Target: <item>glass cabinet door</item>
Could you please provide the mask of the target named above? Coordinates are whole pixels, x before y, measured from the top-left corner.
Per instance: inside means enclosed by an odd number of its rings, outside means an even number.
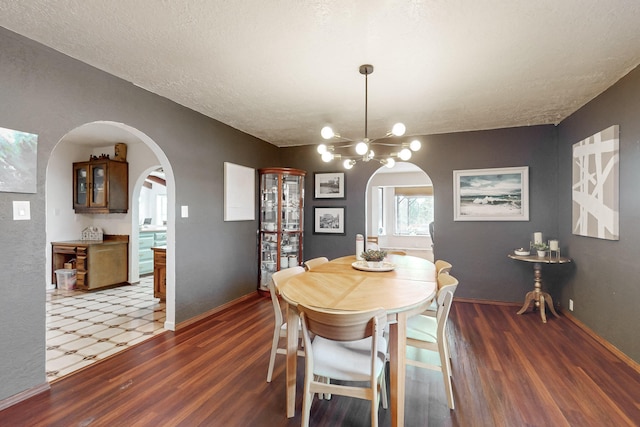
[[[260,270],[259,285],[260,290],[267,290],[273,273],[283,269],[301,265],[303,261],[302,256],[302,244],[303,180],[306,172],[288,168],[268,168],[259,170],[260,176],[260,227],[258,231],[259,237]]]
[[[98,164],[96,165],[92,165],[91,169],[92,173],[92,196],[90,204],[94,206],[106,206],[105,182],[106,170],[106,165],[102,164]]]
[[[79,206],[88,206],[87,192],[88,186],[88,180],[87,176],[88,172],[86,164],[82,166],[78,166],[74,168],[75,181],[74,196],[74,205]]]

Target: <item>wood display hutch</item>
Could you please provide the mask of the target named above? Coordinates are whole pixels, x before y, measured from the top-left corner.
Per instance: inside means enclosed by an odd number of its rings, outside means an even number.
[[[97,214],[120,213],[127,213],[128,209],[128,163],[101,157],[85,162],[79,162],[73,163],[73,207],[76,213],[92,213]]]
[[[305,171],[289,168],[264,168],[258,170],[260,181],[260,217],[258,234],[259,258],[260,267],[259,271],[258,290],[268,292],[268,284],[273,273],[282,269],[301,265],[303,261],[303,233],[304,183]]]

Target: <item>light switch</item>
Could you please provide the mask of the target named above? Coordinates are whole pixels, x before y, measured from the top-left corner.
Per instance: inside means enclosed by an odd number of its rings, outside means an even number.
[[[181,206],[181,217],[183,218],[187,218],[188,216],[188,206]]]
[[[30,201],[13,201],[13,220],[30,220]]]

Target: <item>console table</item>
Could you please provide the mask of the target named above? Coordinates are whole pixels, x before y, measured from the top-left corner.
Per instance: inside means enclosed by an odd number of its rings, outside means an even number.
[[[530,291],[526,294],[524,305],[516,314],[523,314],[532,302],[534,303],[534,309],[539,308],[542,321],[546,324],[545,304],[548,304],[551,312],[554,316],[559,317],[554,307],[552,298],[549,293],[542,291],[542,264],[563,264],[573,262],[570,258],[553,256],[539,257],[536,255],[527,255],[525,256],[509,254],[508,257],[519,261],[533,263],[534,275],[534,290]]]

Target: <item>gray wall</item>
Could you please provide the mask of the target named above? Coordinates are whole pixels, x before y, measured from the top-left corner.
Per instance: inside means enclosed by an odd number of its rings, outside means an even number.
[[[557,303],[567,310],[569,297],[575,302],[573,316],[635,361],[640,363],[640,344],[637,328],[640,323],[640,312],[637,308],[640,297],[640,263],[636,260],[640,250],[640,198],[638,194],[640,178],[640,68],[636,68],[612,87],[557,126],[538,126],[441,135],[421,136],[423,147],[410,161],[421,167],[434,182],[436,213],[436,237],[435,258],[446,259],[454,265],[452,272],[460,281],[456,297],[521,303],[526,292],[533,288],[532,266],[506,258],[514,248],[528,245],[532,231],[542,231],[546,237],[558,237],[562,253],[575,261],[567,266],[543,266],[544,285]],[[620,124],[620,241],[608,241],[571,235],[571,149],[573,144],[614,124]],[[364,232],[364,192],[369,178],[380,164],[359,164],[346,173],[347,197],[344,201],[313,200],[313,172],[340,171],[340,163],[324,164],[311,146],[285,149],[284,162],[308,171],[310,177],[306,184],[305,258],[325,255],[331,258],[353,253],[355,249],[355,234]],[[529,165],[530,193],[530,222],[453,222],[453,170]],[[313,206],[347,205],[347,236],[316,236],[311,233]]]
[[[441,135],[421,136],[422,148],[412,156],[411,162],[422,168],[433,181],[435,196],[435,213],[436,233],[435,258],[445,259],[454,265],[453,273],[460,281],[456,297],[515,302],[522,301],[526,292],[533,288],[533,278],[531,265],[510,260],[507,256],[515,247],[528,246],[531,233],[542,230],[547,236],[557,236],[557,222],[556,129],[552,126],[528,127]],[[305,210],[305,259],[321,256],[336,257],[355,253],[355,235],[365,231],[365,192],[368,179],[380,166],[378,162],[359,163],[346,173],[346,200],[313,200],[313,172],[341,171],[343,166],[338,162],[328,164],[321,161],[314,147],[285,148],[284,163],[307,171]],[[513,221],[453,222],[453,171],[463,169],[508,167],[529,165],[530,193],[530,221]],[[313,206],[347,206],[346,236],[313,235]]]
[[[278,165],[279,153],[276,147],[192,111],[22,37],[0,28],[0,126],[38,134],[38,181],[36,194],[0,193],[0,235],[2,250],[0,269],[2,273],[0,307],[0,400],[25,390],[45,383],[45,270],[51,267],[46,265],[45,212],[45,172],[50,154],[56,143],[69,131],[85,123],[104,120],[124,123],[145,133],[162,148],[172,166],[176,182],[176,324],[255,290],[257,283],[257,272],[255,236],[256,222],[223,222],[223,162],[227,161],[255,168]],[[12,221],[12,204],[14,200],[30,200],[32,221]],[[189,205],[189,218],[180,218],[180,205]]]
[[[566,307],[569,297],[574,301],[574,316],[634,360],[640,363],[640,311],[638,307],[640,297],[640,211],[640,68],[636,68],[617,83],[559,125],[559,215],[560,241],[567,244],[570,255],[575,262],[575,275],[562,290],[562,302]],[[572,145],[604,129],[619,124],[620,149],[619,182],[620,241],[611,241],[573,235],[571,229],[571,174]]]

